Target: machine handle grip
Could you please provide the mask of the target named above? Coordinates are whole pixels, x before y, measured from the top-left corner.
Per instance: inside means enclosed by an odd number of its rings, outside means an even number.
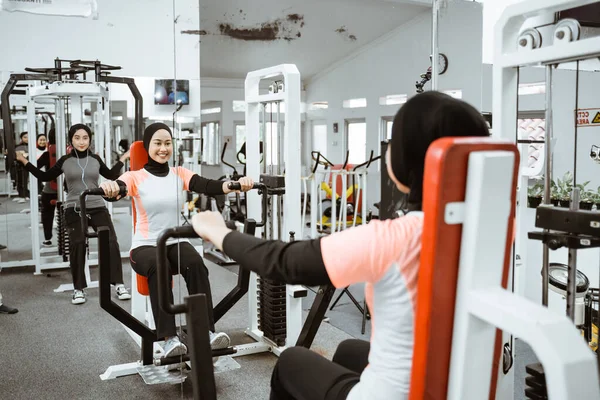
[[[252,189],[259,190],[262,197],[261,206],[262,210],[261,211],[261,221],[255,225],[258,227],[262,227],[266,224],[267,216],[268,197],[267,188],[263,183],[254,183]],[[241,184],[238,182],[229,182],[227,187],[231,190],[241,190]]]
[[[238,182],[229,182],[227,187],[228,187],[229,190],[241,190],[241,184]],[[253,189],[261,189],[264,185],[259,183],[255,183],[252,188]]]
[[[80,215],[81,219],[81,226],[82,232],[85,237],[97,237],[97,233],[88,233],[88,223],[86,207],[86,197],[89,195],[105,195],[103,188],[95,188],[93,189],[88,189],[83,191],[80,196],[80,207],[81,211]]]
[[[157,245],[157,263],[158,283],[159,305],[162,310],[169,314],[178,314],[186,312],[186,308],[185,304],[181,304],[175,305],[167,294],[170,289],[169,278],[169,269],[167,263],[167,241],[172,238],[197,238],[198,236],[194,230],[192,225],[187,225],[163,230],[158,236]]]

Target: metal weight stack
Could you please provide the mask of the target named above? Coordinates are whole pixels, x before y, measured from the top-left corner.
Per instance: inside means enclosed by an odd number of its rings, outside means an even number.
[[[58,254],[62,256],[64,262],[68,262],[69,250],[69,239],[68,235],[66,231],[66,223],[64,219],[64,211],[62,206],[62,202],[57,202],[56,213],[57,211],[57,226],[58,248]]]
[[[286,284],[271,280],[260,278],[258,279],[259,321],[259,329],[263,332],[264,336],[279,346],[284,346],[286,341],[287,333],[286,300]],[[283,175],[272,175],[262,174],[259,181],[266,186],[267,190],[269,205],[267,215],[266,228],[263,235],[268,239],[277,239],[281,238],[282,223],[283,195],[285,194],[285,180]]]

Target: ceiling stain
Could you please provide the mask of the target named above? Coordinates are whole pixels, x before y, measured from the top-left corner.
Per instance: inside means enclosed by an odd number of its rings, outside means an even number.
[[[290,14],[282,18],[262,23],[256,26],[238,26],[231,22],[221,22],[218,27],[219,31],[217,34],[228,36],[234,39],[248,41],[269,41],[282,40],[291,41],[302,37],[301,29],[304,25],[304,16],[299,14]],[[242,9],[239,13],[243,13]]]
[[[181,31],[181,34],[198,35],[203,36],[208,34],[209,33],[205,30],[185,30]]]
[[[220,23],[219,28],[221,34],[236,39],[248,41],[272,41],[278,39],[279,29],[279,24],[275,23],[264,23],[255,28],[237,28],[228,23]]]
[[[336,29],[335,28],[335,32],[348,39],[352,41],[356,41],[357,39],[358,38],[354,35],[349,33],[347,28],[345,27],[347,26],[342,26]]]

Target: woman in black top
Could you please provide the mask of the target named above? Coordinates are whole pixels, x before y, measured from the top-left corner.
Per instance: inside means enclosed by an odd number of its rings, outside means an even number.
[[[65,223],[69,236],[70,265],[73,279],[74,290],[72,304],[80,304],[85,303],[86,299],[84,290],[87,286],[84,272],[86,255],[86,247],[85,236],[81,229],[81,221],[79,197],[84,190],[98,188],[100,175],[107,179],[114,180],[119,176],[125,160],[129,157],[129,152],[123,155],[113,168],[109,169],[98,155],[90,152],[91,130],[86,125],[76,124],[69,129],[68,138],[74,149],[69,154],[62,157],[47,171],[41,171],[29,162],[21,152],[17,153],[17,160],[21,162],[30,173],[40,180],[46,182],[51,181],[64,174],[68,190],[66,201],[63,206]],[[111,217],[101,196],[87,196],[86,203],[89,224],[95,229],[100,226],[107,226],[110,230],[110,247],[111,283],[116,285],[116,292],[119,300],[129,300],[131,296],[123,283],[123,276],[120,250]]]

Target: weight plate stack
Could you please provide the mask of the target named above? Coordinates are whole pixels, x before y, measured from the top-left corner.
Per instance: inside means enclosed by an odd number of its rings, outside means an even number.
[[[286,325],[286,285],[266,279],[259,279],[258,287],[259,293],[259,329],[263,332],[264,336],[280,346],[284,346],[287,334]]]
[[[537,363],[533,364],[526,365],[526,382],[525,395],[527,399],[536,400],[548,400],[547,390],[546,385],[545,374],[541,363]]]
[[[61,202],[57,202],[57,208],[56,206],[57,214],[57,226],[58,248],[58,254],[62,256],[64,262],[68,262],[69,250],[69,238],[66,229],[65,214]]]

